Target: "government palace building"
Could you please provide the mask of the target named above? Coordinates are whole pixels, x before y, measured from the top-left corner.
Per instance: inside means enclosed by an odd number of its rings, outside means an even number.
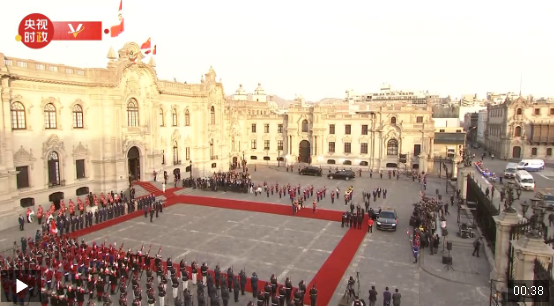
[[[175,172],[180,172],[182,177],[205,177],[243,163],[276,166],[307,164],[377,171],[391,169],[429,171],[434,163],[427,161],[433,156],[434,134],[431,106],[405,102],[347,102],[332,104],[308,104],[300,97],[286,109],[279,109],[260,85],[249,95],[241,85],[230,98],[226,98],[223,85],[217,81],[215,72],[211,67],[197,85],[158,79],[153,58],[147,63],[137,43],[127,43],[117,53],[110,49],[107,68],[80,68],[13,58],[0,53],[2,120],[0,142],[0,229],[16,225],[18,215],[25,212],[25,206],[35,209],[40,205],[46,208],[53,202],[93,193],[127,191],[130,180],[152,180],[155,171],[161,176],[166,170],[172,183]]]

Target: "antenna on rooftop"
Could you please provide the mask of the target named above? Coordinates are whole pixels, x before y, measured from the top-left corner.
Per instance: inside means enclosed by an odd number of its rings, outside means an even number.
[[[522,72],[520,75],[520,88],[519,95],[521,98],[522,92]]]

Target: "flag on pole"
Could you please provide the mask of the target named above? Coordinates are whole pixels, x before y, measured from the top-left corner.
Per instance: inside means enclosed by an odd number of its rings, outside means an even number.
[[[153,50],[152,54],[155,55],[156,55],[156,47],[158,46],[154,45],[152,50]]]
[[[141,45],[141,49],[145,54],[149,54],[152,50],[151,45],[151,38],[147,38],[149,39]]]
[[[55,220],[52,220],[50,223],[50,232],[52,235],[56,235],[58,231],[57,228]]]
[[[122,13],[122,0],[120,0],[119,12],[118,13],[119,24],[115,25],[111,27],[111,38],[119,36],[124,30],[124,19]]]

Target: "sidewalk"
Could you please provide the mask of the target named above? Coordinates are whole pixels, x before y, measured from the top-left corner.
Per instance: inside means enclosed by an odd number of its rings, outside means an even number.
[[[488,286],[490,271],[490,266],[484,251],[480,253],[480,257],[472,257],[474,239],[464,239],[458,236],[457,211],[457,205],[449,206],[449,213],[445,217],[447,225],[448,235],[446,238],[441,238],[438,254],[430,255],[429,249],[425,249],[421,250],[419,263],[422,270],[438,278],[448,281],[463,284],[468,284],[480,286]],[[450,196],[455,193],[455,182],[449,182],[448,193],[446,191],[446,180],[435,177],[428,177],[427,182],[427,189],[425,192],[428,197],[437,197],[436,193],[436,189],[438,189],[444,203],[450,203]],[[442,263],[442,255],[450,254],[453,261],[452,269],[448,270],[445,264]],[[452,249],[449,253],[445,244],[443,252],[443,245],[447,241],[452,242]],[[454,187],[449,183],[453,183]]]

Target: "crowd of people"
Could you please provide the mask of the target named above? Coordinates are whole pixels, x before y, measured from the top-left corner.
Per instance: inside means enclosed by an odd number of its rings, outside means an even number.
[[[303,305],[305,295],[309,295],[312,306],[316,305],[318,291],[314,285],[308,289],[304,281],[300,281],[297,288],[293,287],[292,280],[288,277],[283,285],[278,284],[276,276],[272,275],[267,283],[259,281],[255,271],[249,279],[243,269],[235,276],[232,266],[223,272],[218,265],[212,272],[206,263],[199,264],[195,261],[188,265],[184,258],[177,264],[170,259],[162,260],[160,247],[156,255],[152,254],[152,246],[144,253],[144,246],[138,251],[124,250],[124,245],[107,244],[107,240],[100,245],[95,242],[87,243],[69,235],[61,236],[46,232],[34,241],[29,241],[28,247],[17,249],[14,257],[0,258],[3,292],[8,302],[21,305],[27,304],[32,298],[39,299],[42,305],[63,306],[82,306],[85,302],[90,306],[100,303],[105,306],[113,305],[112,299],[117,298],[120,306],[126,306],[130,298],[133,306],[140,306],[143,300],[151,306],[156,304],[156,297],[160,306],[166,305],[166,298],[170,285],[172,298],[175,305],[193,306],[194,287],[196,289],[197,305],[202,306],[208,303],[212,306],[227,305],[232,292],[235,302],[239,302],[240,296],[245,296],[246,285],[249,280],[253,298],[258,306],[279,305]],[[23,281],[29,287],[17,292],[17,281]],[[250,300],[247,305],[255,305]],[[143,280],[146,284],[143,292]]]

